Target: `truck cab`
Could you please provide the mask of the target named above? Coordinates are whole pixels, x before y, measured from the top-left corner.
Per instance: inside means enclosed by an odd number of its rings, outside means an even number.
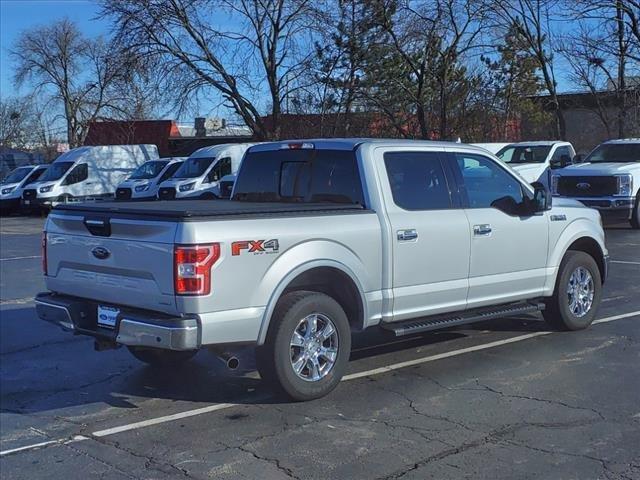
[[[524,142],[509,144],[497,152],[496,156],[509,165],[529,183],[538,181],[544,184],[548,189],[550,186],[549,181],[550,171],[557,169],[562,168],[571,164],[575,155],[575,151],[571,143],[560,141],[538,141],[534,142]]]
[[[640,197],[638,193],[640,189],[640,139],[620,139],[605,142],[598,146],[582,161],[556,172],[552,177],[551,189],[553,194],[558,197],[570,198],[580,201],[585,205],[599,210],[603,218],[608,221],[628,221],[634,229],[640,229]]]

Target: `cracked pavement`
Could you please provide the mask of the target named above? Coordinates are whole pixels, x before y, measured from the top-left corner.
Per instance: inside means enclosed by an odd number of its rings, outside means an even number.
[[[640,316],[597,325],[584,332],[556,333],[344,382],[329,397],[308,403],[288,403],[272,395],[255,374],[252,349],[239,349],[240,369],[229,373],[211,352],[201,351],[190,364],[174,371],[155,371],[137,362],[125,349],[94,353],[91,339],[71,336],[37,320],[30,297],[43,288],[38,257],[0,262],[0,451],[51,441],[42,447],[0,457],[3,479],[65,478],[148,479],[437,479],[640,479]],[[465,328],[398,339],[373,330],[355,337],[350,374],[547,329],[537,315],[492,321]],[[613,263],[599,318],[640,310],[640,265]],[[2,219],[1,258],[38,256],[41,219]],[[612,259],[640,263],[640,234],[623,227],[606,231]],[[93,432],[223,403],[238,405],[191,417],[102,436]]]

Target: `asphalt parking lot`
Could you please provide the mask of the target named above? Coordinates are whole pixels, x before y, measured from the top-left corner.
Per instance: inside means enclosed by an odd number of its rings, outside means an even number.
[[[119,478],[380,479],[540,478],[545,479],[640,479],[640,234],[624,226],[607,229],[608,247],[613,261],[597,323],[586,331],[569,333],[549,332],[539,316],[513,318],[399,340],[371,331],[356,337],[349,374],[330,396],[310,403],[287,403],[273,397],[254,371],[252,351],[240,350],[241,368],[230,373],[213,353],[201,351],[191,363],[173,371],[157,371],[136,361],[125,349],[94,353],[92,339],[72,336],[36,319],[32,297],[44,288],[40,273],[40,218],[2,218],[1,222],[0,303],[0,473],[5,479],[64,478]]]

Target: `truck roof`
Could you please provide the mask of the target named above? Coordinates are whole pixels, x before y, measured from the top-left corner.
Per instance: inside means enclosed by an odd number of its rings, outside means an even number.
[[[485,149],[469,144],[446,141],[416,140],[403,139],[367,138],[312,138],[310,139],[304,139],[286,140],[274,142],[261,143],[251,147],[249,152],[271,151],[289,147],[291,145],[296,145],[313,144],[313,148],[317,149],[338,150],[353,150],[361,145],[368,144],[397,147],[398,146],[423,146],[447,148],[468,148],[479,152],[486,153]]]

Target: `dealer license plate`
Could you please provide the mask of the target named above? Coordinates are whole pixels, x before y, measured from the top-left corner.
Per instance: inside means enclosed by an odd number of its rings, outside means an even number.
[[[97,312],[98,325],[103,327],[110,328],[115,328],[117,320],[120,310],[114,307],[99,305]]]

